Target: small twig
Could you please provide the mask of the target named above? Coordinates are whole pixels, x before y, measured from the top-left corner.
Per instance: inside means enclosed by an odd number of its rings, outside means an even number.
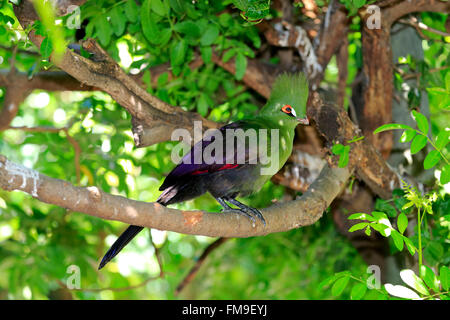
[[[407,73],[403,70],[400,68],[396,66],[394,66],[395,71],[399,73],[402,76],[403,80],[407,80],[416,78],[422,76],[422,73],[418,72],[419,73]],[[450,67],[446,65],[441,67],[428,69],[427,72],[427,73],[431,73],[438,72],[444,70],[449,69]]]
[[[412,26],[424,37],[428,39],[430,38],[426,36],[420,31],[423,30],[427,31],[433,33],[434,33],[443,37],[450,37],[450,33],[432,28],[421,22],[416,18],[412,16],[409,20],[405,19],[399,19],[398,22]]]
[[[164,275],[162,260],[160,250],[161,249],[157,247],[153,241],[151,233],[151,231],[149,228],[149,238],[152,245],[155,251],[155,255],[159,266],[160,271],[159,276],[161,277],[165,276]]]
[[[210,253],[229,239],[230,238],[218,238],[218,239],[209,245],[204,251],[190,271],[177,287],[174,294],[176,296],[194,279],[198,272],[200,268]]]

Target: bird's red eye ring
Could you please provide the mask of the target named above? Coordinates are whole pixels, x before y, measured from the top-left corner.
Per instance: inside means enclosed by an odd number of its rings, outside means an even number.
[[[284,105],[281,110],[285,113],[288,114],[290,114],[292,111],[292,107],[289,105]]]

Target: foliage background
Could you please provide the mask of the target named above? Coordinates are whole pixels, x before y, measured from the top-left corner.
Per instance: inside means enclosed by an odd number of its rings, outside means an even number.
[[[128,73],[142,73],[148,91],[167,102],[219,122],[228,122],[256,112],[266,100],[240,83],[249,58],[263,58],[270,52],[256,26],[242,17],[231,1],[119,1],[98,0],[86,2],[80,9],[87,37],[94,37]],[[125,227],[122,223],[106,221],[38,202],[28,195],[0,190],[0,299],[43,299],[67,297],[78,299],[175,299],[174,291],[205,248],[213,239],[154,230],[143,232],[113,261],[103,270],[97,271],[99,259]],[[174,143],[167,142],[140,149],[135,149],[130,128],[130,116],[107,95],[100,92],[54,92],[35,90],[26,98],[11,126],[68,128],[68,131],[31,133],[19,130],[0,131],[0,152],[11,160],[33,168],[44,174],[83,186],[95,185],[107,192],[142,201],[154,201],[159,196],[157,189],[174,165],[169,158]],[[319,285],[323,280],[337,272],[348,270],[355,274],[365,275],[367,266],[351,243],[337,231],[330,215],[325,215],[317,224],[296,230],[255,238],[230,240],[211,254],[195,279],[178,297],[200,299],[333,299],[333,293]],[[400,95],[405,96],[410,108],[418,107],[424,94],[428,100],[433,134],[445,129],[450,121],[449,106],[449,39],[425,32],[428,39],[421,40],[425,56],[420,61],[408,55],[399,59],[395,77],[395,85]],[[53,44],[39,50],[30,44],[14,16],[11,3],[2,0],[0,12],[0,70],[11,69],[12,48],[17,45],[14,67],[30,76],[38,72],[55,70],[48,60]],[[360,19],[354,16],[348,43],[349,56],[347,94],[344,107],[348,108],[352,83],[362,65]],[[275,201],[288,200],[297,194],[270,181],[259,193],[245,200],[250,205],[263,208]],[[174,207],[182,209],[200,208],[217,212],[221,209],[211,196],[207,195]],[[61,286],[70,276],[66,269],[71,265],[78,265],[81,271],[81,290],[68,292]],[[450,264],[448,230],[435,245],[437,263]],[[225,51],[223,60],[236,59],[237,75],[232,75],[211,62],[212,51],[219,53]],[[337,66],[334,58],[328,65],[322,87],[332,92],[337,90]],[[445,31],[447,14],[423,13],[418,16],[431,27]],[[149,68],[168,63],[174,78],[167,72],[161,73],[153,87]],[[68,138],[68,133],[81,147],[80,159],[81,179],[77,181],[74,146]],[[421,73],[416,86],[405,86],[402,73]],[[74,43],[76,30],[63,27],[64,39]],[[189,64],[199,54],[205,62],[199,67],[190,69]],[[159,278],[160,268],[151,238],[161,256],[164,276]],[[270,20],[281,16],[281,12],[272,8],[264,18]],[[433,177],[427,181],[443,195],[449,191],[435,185]],[[301,4],[296,4],[294,13],[303,20],[309,19],[301,15]],[[267,62],[277,65],[281,59],[274,53]],[[106,288],[124,288],[138,285],[135,289],[120,291]],[[350,287],[339,298],[350,298]],[[319,7],[327,6],[326,1],[316,1]],[[0,104],[6,92],[0,88]],[[368,293],[365,298],[375,297]]]

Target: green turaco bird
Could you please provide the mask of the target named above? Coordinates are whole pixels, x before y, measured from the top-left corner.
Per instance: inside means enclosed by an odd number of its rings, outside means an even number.
[[[159,189],[162,193],[156,201],[164,206],[189,200],[208,192],[223,206],[225,210],[235,212],[245,216],[255,223],[255,217],[265,225],[265,219],[259,210],[247,206],[237,200],[236,196],[245,197],[259,190],[286,162],[292,151],[295,128],[298,124],[309,124],[306,114],[306,103],[308,95],[308,84],[303,73],[297,74],[283,74],[276,79],[269,99],[258,115],[223,126],[211,136],[195,144],[176,167],[171,171]],[[120,236],[104,256],[99,266],[99,270],[114,258],[144,227],[131,225]],[[256,137],[252,142],[251,135],[252,131]],[[231,132],[236,135],[227,135]],[[230,204],[237,207],[232,208]]]

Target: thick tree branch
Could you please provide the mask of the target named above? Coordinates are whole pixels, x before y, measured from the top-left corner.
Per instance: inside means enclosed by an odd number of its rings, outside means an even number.
[[[230,212],[224,213],[212,213],[200,211],[182,211],[165,207],[157,203],[149,203],[137,201],[105,193],[96,187],[83,188],[74,186],[67,181],[51,178],[35,171],[9,161],[4,156],[0,156],[0,188],[10,191],[15,190],[20,190],[30,194],[35,198],[43,202],[60,206],[76,212],[81,212],[104,219],[121,221],[130,224],[183,233],[216,237],[247,237],[265,235],[271,233],[285,231],[315,223],[322,215],[326,209],[342,190],[351,174],[351,170],[325,166],[318,177],[303,196],[294,201],[276,204],[262,211],[267,223],[266,227],[259,223],[253,226],[250,220],[238,214]]]
[[[357,137],[361,137],[362,133],[360,129],[354,125],[345,110],[329,105],[322,103],[318,93],[314,92],[310,97],[312,107],[308,108],[308,116],[314,120],[317,129],[328,142],[328,149],[330,150],[333,144],[338,142],[344,145],[350,145],[350,152],[349,167],[355,167],[358,177],[366,183],[374,193],[383,198],[391,198],[392,190],[401,185],[397,175],[388,165],[380,154],[366,138],[349,144],[349,141]],[[329,158],[333,163],[333,158]]]
[[[408,1],[384,1],[377,5],[382,6],[381,15],[381,25],[378,29],[373,27],[367,20],[371,18],[372,13],[366,11],[366,7],[359,12],[363,22],[362,27],[363,74],[364,76],[363,88],[364,96],[363,94],[364,103],[359,105],[355,105],[357,112],[360,117],[359,122],[364,131],[364,134],[382,154],[386,159],[389,155],[393,144],[393,135],[392,131],[387,131],[375,136],[371,132],[381,125],[392,122],[393,75],[390,32],[392,24],[404,15],[415,12],[425,11],[446,12],[450,12],[450,6],[449,2],[437,1],[410,0]]]

